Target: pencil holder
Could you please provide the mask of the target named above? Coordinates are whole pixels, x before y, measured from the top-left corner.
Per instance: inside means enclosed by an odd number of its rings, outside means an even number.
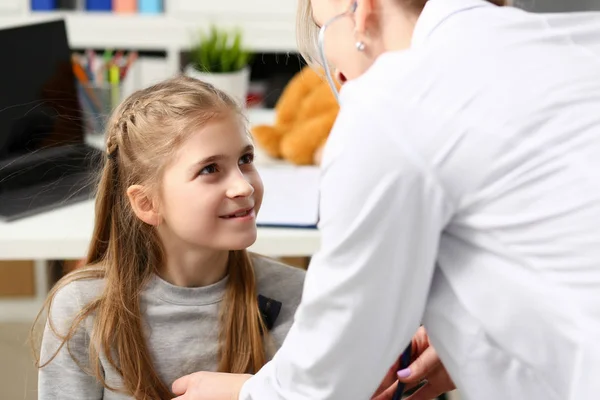
[[[86,134],[104,134],[106,128],[106,124],[113,110],[117,107],[121,100],[122,84],[82,84],[78,82],[77,84],[79,104],[82,111],[82,121],[84,125]]]

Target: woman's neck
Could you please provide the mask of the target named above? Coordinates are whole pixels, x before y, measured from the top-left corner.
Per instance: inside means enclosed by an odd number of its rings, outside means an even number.
[[[385,14],[383,20],[383,46],[388,51],[395,51],[404,50],[410,47],[411,45],[413,34],[418,18],[418,14],[414,14],[407,11],[403,12]]]
[[[158,272],[159,276],[166,281],[174,285],[184,287],[199,287],[211,285],[223,279],[227,274],[228,251],[222,250],[196,249],[192,249],[165,243],[166,263]]]

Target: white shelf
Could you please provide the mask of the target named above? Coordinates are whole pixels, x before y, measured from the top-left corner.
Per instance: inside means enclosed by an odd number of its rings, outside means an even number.
[[[186,15],[157,15],[119,14],[104,12],[55,12],[0,13],[0,28],[9,27],[58,19],[65,19],[71,48],[105,48],[109,47],[124,49],[178,51],[189,48],[199,29],[208,27],[212,22],[224,27],[240,27],[244,33],[244,44],[254,51],[293,52],[296,48],[294,15],[289,13],[278,14],[274,13],[240,13],[236,14],[216,13],[193,13]]]

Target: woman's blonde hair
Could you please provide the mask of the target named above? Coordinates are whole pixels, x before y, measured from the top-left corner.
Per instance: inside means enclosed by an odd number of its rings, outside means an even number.
[[[152,187],[159,185],[165,165],[186,138],[200,126],[216,118],[231,117],[243,118],[241,111],[235,102],[225,94],[211,86],[195,79],[179,76],[135,93],[125,100],[113,113],[106,132],[108,157],[100,176],[96,200],[95,226],[86,266],[67,275],[53,287],[37,320],[46,309],[49,327],[62,341],[57,353],[66,345],[69,349],[69,341],[89,316],[94,319],[89,348],[90,371],[108,390],[118,390],[107,385],[102,372],[99,349],[111,349],[104,352],[108,361],[123,378],[125,393],[138,399],[163,399],[172,397],[170,389],[160,380],[151,358],[142,327],[142,317],[140,307],[140,293],[145,283],[166,262],[163,248],[154,228],[135,217],[126,194],[127,187],[134,184],[143,184]],[[218,370],[223,372],[255,373],[266,363],[266,330],[259,311],[252,262],[246,251],[230,251],[228,261],[228,281],[225,296],[221,308]],[[50,310],[57,292],[73,281],[99,278],[106,280],[102,294],[79,312],[66,335],[61,335],[53,326]],[[43,364],[36,352],[36,366],[41,368],[54,359],[56,353]]]
[[[298,49],[303,58],[309,65],[316,66],[321,64],[321,60],[317,57],[317,43],[319,28],[316,24],[313,18],[311,4],[311,0],[298,0],[296,33]],[[424,7],[427,0],[396,0],[402,7],[415,13],[420,14]],[[508,4],[510,0],[486,0],[489,2],[499,6],[504,6]]]

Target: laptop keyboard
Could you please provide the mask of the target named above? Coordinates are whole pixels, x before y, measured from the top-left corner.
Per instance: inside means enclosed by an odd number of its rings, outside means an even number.
[[[76,149],[60,154],[40,154],[34,161],[22,159],[14,161],[0,170],[0,221],[10,221],[37,214],[77,202],[91,199],[95,192],[99,168],[96,162],[99,158],[99,150],[81,146]]]

